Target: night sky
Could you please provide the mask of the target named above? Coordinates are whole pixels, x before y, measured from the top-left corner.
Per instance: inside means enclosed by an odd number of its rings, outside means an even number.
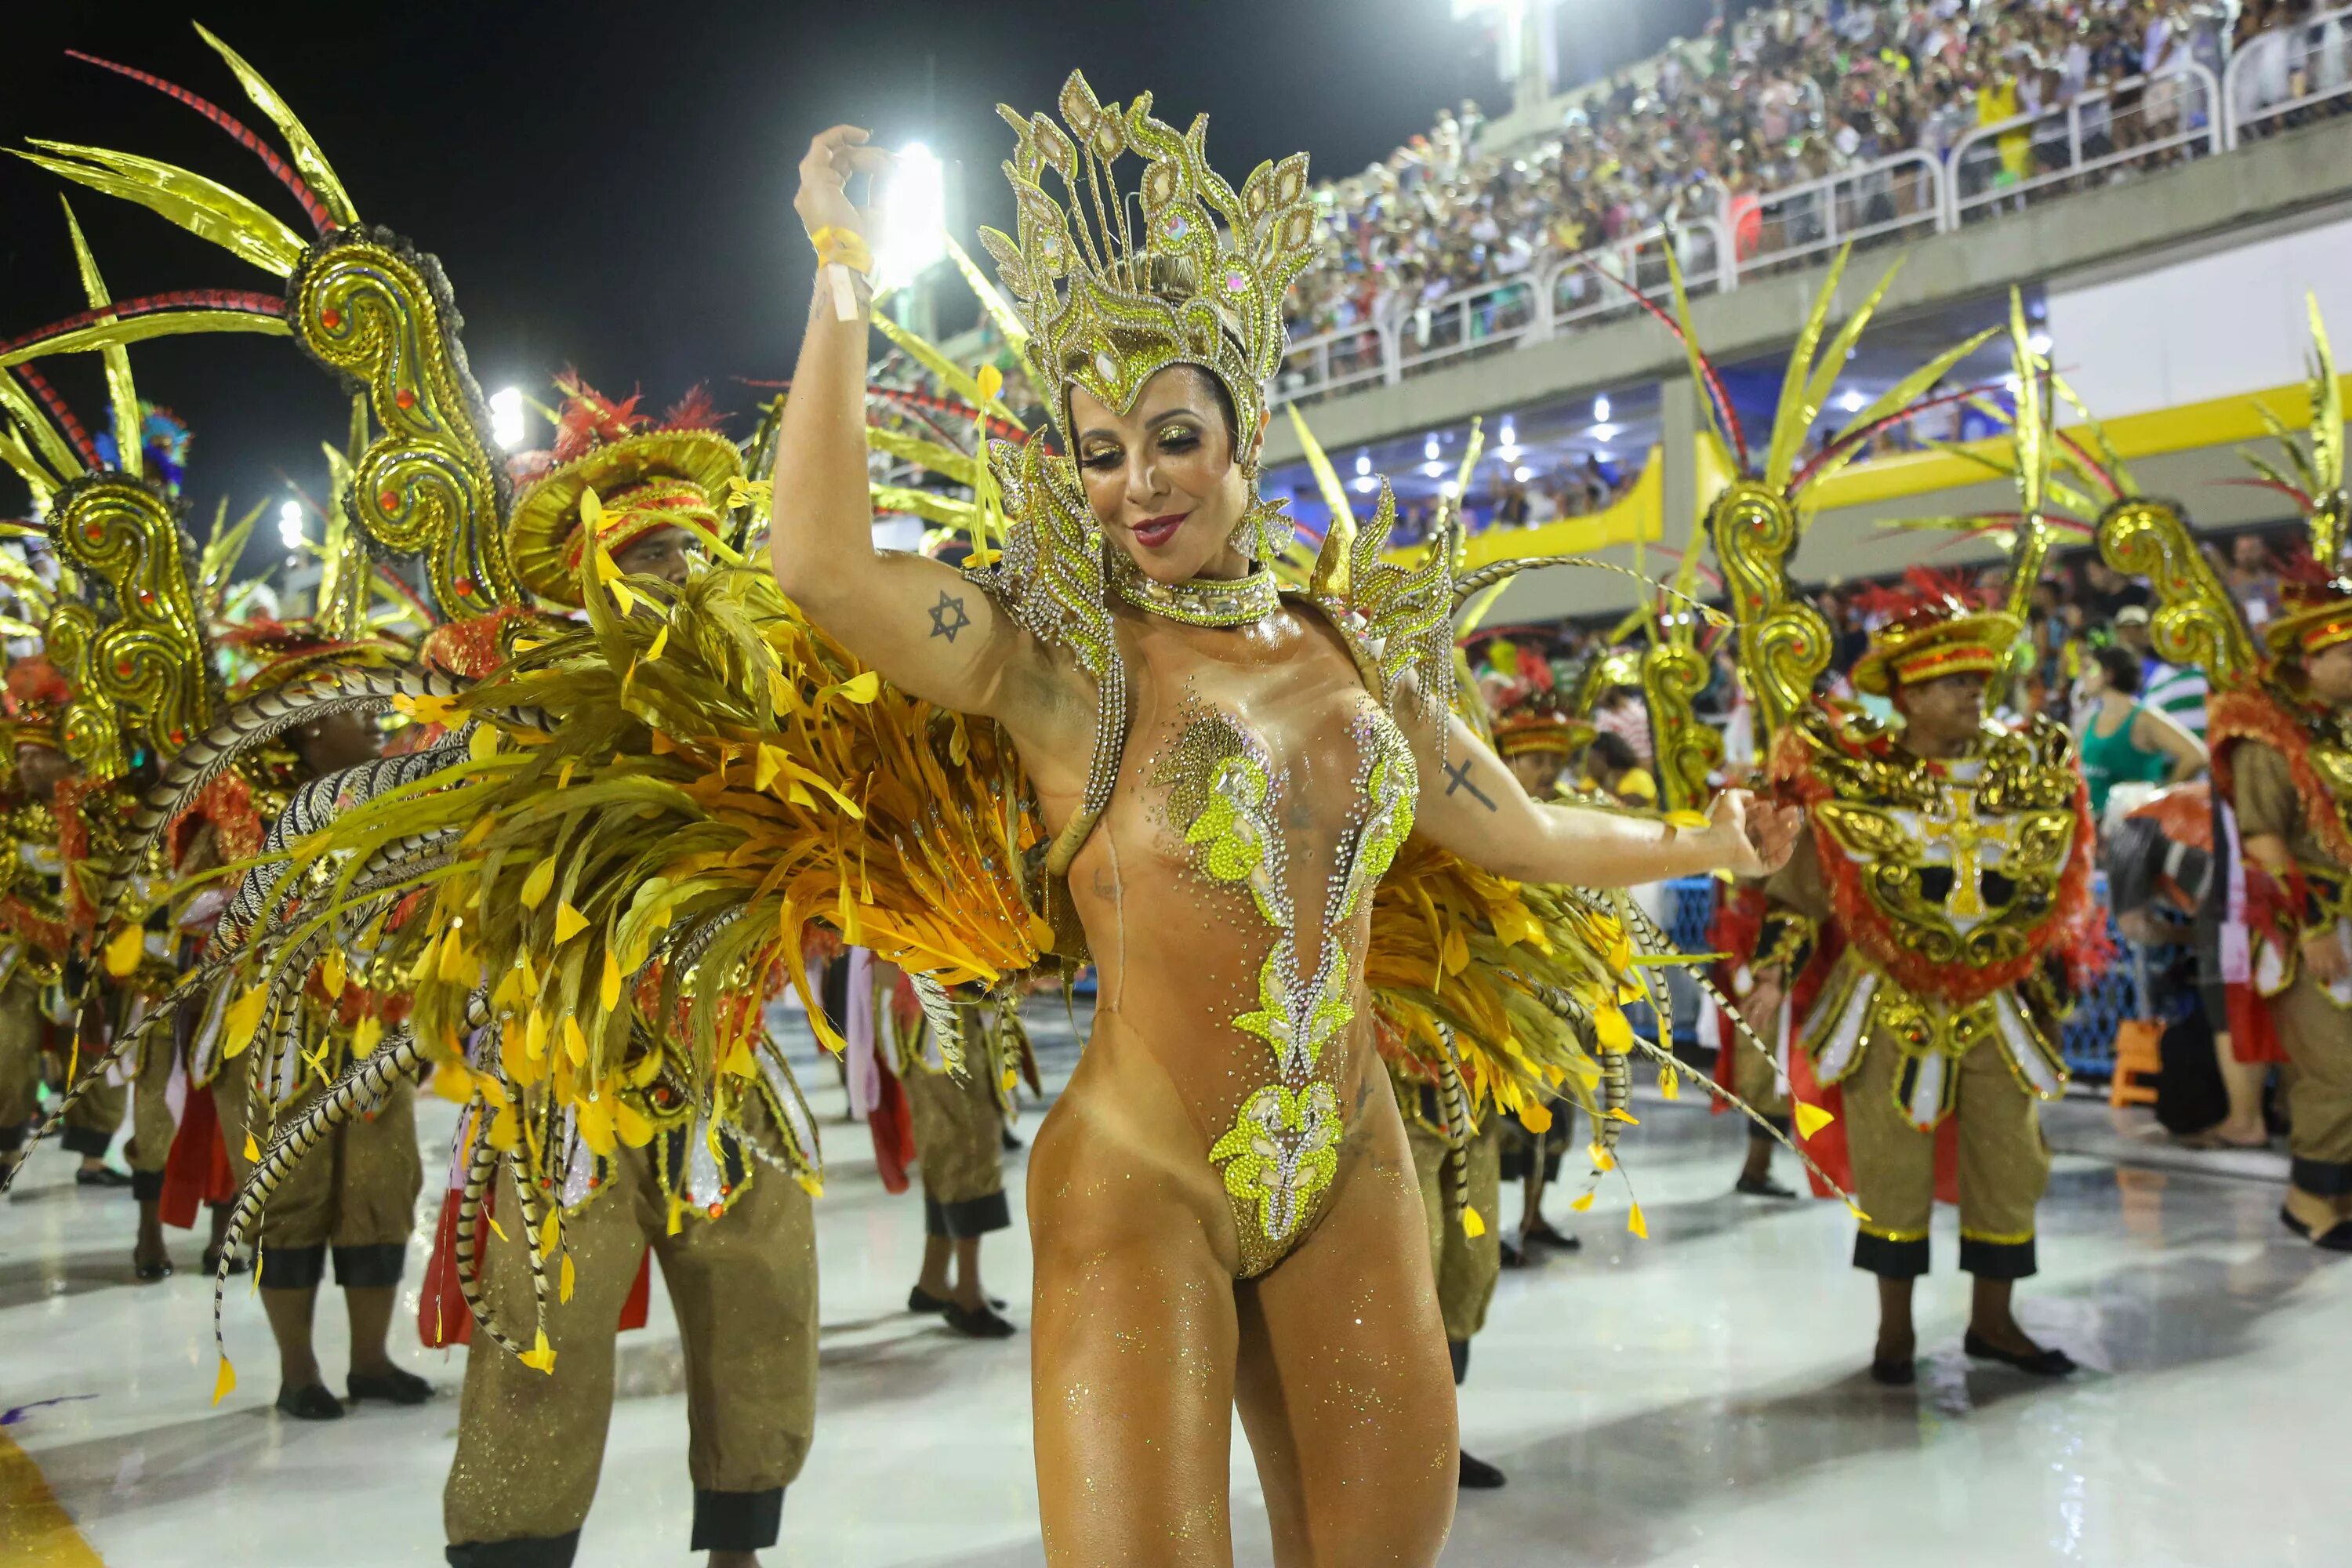
[[[884,145],[920,137],[950,163],[951,225],[966,244],[979,222],[1010,223],[1000,163],[1011,142],[992,107],[1046,108],[1073,65],[1108,99],[1153,90],[1159,113],[1181,125],[1207,110],[1212,159],[1235,182],[1261,159],[1307,148],[1324,178],[1361,168],[1467,93],[1497,110],[1507,101],[1480,28],[1449,20],[1446,0],[1164,0],[1160,5],[670,4],[313,4],[213,5],[201,17],[277,87],[319,140],[367,222],[387,225],[441,257],[456,290],[473,367],[486,389],[518,383],[544,396],[548,376],[570,363],[608,393],[640,386],[657,407],[698,380],[739,412],[754,401],[732,378],[787,376],[805,308],[812,258],[790,206],[794,164],[813,132],[841,120],[867,125]],[[0,145],[35,136],[113,147],[184,163],[265,203],[301,231],[303,218],[257,160],[193,112],[137,83],[63,58],[68,47],[147,69],[215,100],[268,137],[269,129],[177,8],[66,2],[13,7],[0,68]],[[173,407],[194,427],[188,496],[201,519],[226,495],[235,510],[282,494],[282,472],[315,489],[324,480],[318,442],[341,438],[348,408],[331,382],[284,339],[207,337],[144,344],[132,352],[142,395]],[[78,189],[73,202],[116,296],[203,286],[278,289],[278,281],[137,207]],[[12,160],[0,169],[0,338],[81,309],[51,174]],[[94,428],[105,421],[95,355],[43,363]],[[0,513],[22,506],[22,487],[0,472]]]

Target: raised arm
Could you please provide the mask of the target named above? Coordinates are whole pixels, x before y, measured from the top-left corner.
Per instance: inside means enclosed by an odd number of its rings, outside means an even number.
[[[1059,706],[1041,700],[1055,679],[1048,653],[955,569],[924,556],[876,549],[868,489],[866,387],[871,296],[860,262],[873,226],[869,212],[852,204],[847,181],[887,172],[890,155],[866,144],[866,132],[839,125],[816,137],[802,163],[795,208],[821,251],[814,300],[776,446],[770,553],[777,583],[814,622],[895,685],[945,706],[1004,720],[1019,739],[1039,740],[1039,719]],[[838,279],[827,258],[850,269]]]
[[[1721,869],[1749,876],[1767,875],[1788,859],[1801,816],[1795,807],[1767,807],[1741,790],[1718,796],[1706,827],[1678,827],[1659,820],[1572,805],[1539,804],[1530,799],[1496,753],[1458,719],[1449,718],[1445,756],[1439,760],[1433,728],[1415,739],[1422,775],[1417,824],[1432,839],[1481,867],[1515,879],[1601,888],[1625,887]]]

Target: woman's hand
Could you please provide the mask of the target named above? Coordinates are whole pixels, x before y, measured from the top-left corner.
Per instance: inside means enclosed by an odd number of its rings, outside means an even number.
[[[1715,866],[1743,877],[1765,878],[1786,864],[1792,853],[1802,818],[1801,807],[1767,804],[1747,790],[1730,790],[1716,797],[1706,835],[1717,841]]]
[[[847,189],[849,179],[859,174],[878,177],[887,173],[893,160],[887,151],[865,145],[870,132],[854,126],[837,125],[816,135],[799,166],[799,187],[793,203],[810,236],[828,226],[854,234],[870,242],[876,229],[873,207],[860,207],[851,201]]]

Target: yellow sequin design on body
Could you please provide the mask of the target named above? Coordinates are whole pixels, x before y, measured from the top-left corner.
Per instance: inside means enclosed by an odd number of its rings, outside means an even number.
[[[1260,740],[1226,714],[1210,712],[1188,726],[1159,779],[1175,785],[1171,800],[1199,871],[1213,881],[1244,888],[1275,936],[1257,973],[1257,1007],[1234,1018],[1234,1026],[1267,1045],[1276,1078],[1251,1093],[1208,1157],[1220,1166],[1242,1230],[1245,1275],[1271,1267],[1304,1230],[1336,1173],[1343,1125],[1337,1089],[1324,1062],[1325,1049],[1356,1017],[1352,996],[1361,956],[1344,939],[1367,891],[1385,872],[1412,828],[1418,774],[1402,736],[1385,714],[1369,714],[1357,724],[1359,816],[1332,874],[1321,923],[1318,963],[1311,974],[1300,973],[1297,919],[1286,877],[1286,847],[1274,808],[1283,784]]]

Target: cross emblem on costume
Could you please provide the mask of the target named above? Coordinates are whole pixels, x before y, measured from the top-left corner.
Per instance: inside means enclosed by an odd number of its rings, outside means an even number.
[[[934,628],[932,635],[945,637],[952,644],[960,632],[971,624],[961,598],[950,595],[943,590],[940,593],[939,602],[928,611]]]
[[[1989,912],[1983,898],[1982,879],[1989,861],[1997,867],[2013,843],[2014,822],[2002,816],[1981,817],[1976,813],[1976,787],[1955,784],[1942,792],[1937,807],[1918,815],[1918,825],[1928,859],[1949,862],[1954,882],[1945,910],[1958,928],[1981,919]]]

